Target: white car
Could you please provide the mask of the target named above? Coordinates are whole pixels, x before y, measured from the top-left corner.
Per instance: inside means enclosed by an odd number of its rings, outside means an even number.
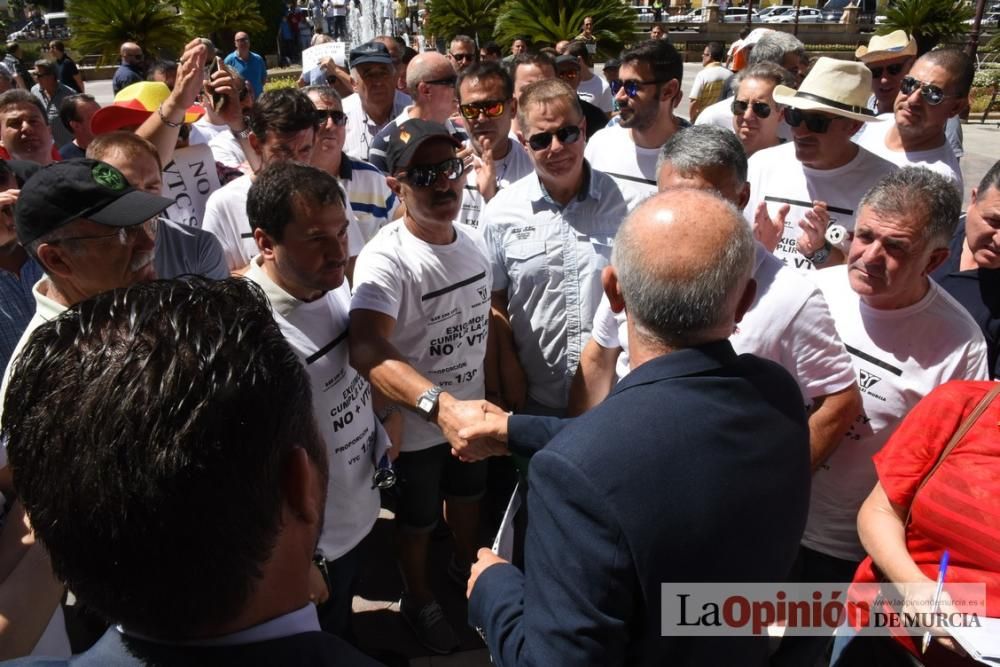
[[[703,8],[698,8],[686,14],[680,15],[670,16],[667,20],[668,23],[697,23],[704,22],[707,11]]]
[[[822,22],[822,14],[819,10],[812,8],[800,8],[798,14],[798,23],[813,23]],[[794,9],[783,13],[777,16],[773,16],[768,19],[765,19],[765,23],[795,23],[795,13]]]
[[[772,5],[761,10],[756,14],[754,20],[764,22],[770,17],[777,16],[794,8],[788,5]]]

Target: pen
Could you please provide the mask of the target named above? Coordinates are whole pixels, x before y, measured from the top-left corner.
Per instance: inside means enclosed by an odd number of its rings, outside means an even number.
[[[946,548],[943,553],[940,561],[936,588],[932,606],[932,614],[937,614],[939,607],[940,597],[949,562],[949,553]],[[931,638],[931,633],[929,630],[924,633],[922,641],[921,653],[925,653],[929,645]]]

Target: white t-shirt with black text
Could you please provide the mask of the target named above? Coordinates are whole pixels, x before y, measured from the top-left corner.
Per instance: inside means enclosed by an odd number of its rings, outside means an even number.
[[[489,320],[492,273],[481,234],[463,225],[454,225],[456,239],[448,245],[429,244],[413,235],[401,219],[381,229],[359,254],[354,273],[354,293],[350,310],[364,309],[379,312],[395,319],[395,326],[389,341],[418,373],[459,399],[481,399],[485,396],[484,363]],[[419,451],[446,441],[438,425],[426,421],[412,410],[403,410],[404,430],[402,452]]]
[[[884,114],[879,117],[885,119],[881,122],[866,123],[853,139],[857,144],[877,155],[901,167],[908,166],[917,166],[927,168],[948,178],[954,182],[960,193],[964,193],[964,183],[958,159],[951,145],[942,132],[941,145],[934,149],[918,151],[891,150],[886,144],[886,139],[889,132],[895,125],[893,114]]]

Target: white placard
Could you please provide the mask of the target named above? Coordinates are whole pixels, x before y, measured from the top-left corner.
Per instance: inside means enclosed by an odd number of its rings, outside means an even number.
[[[342,67],[346,67],[345,42],[329,42],[311,47],[302,51],[302,70],[304,74],[318,66],[319,62],[323,59],[332,57],[337,65]]]
[[[164,211],[163,217],[178,223],[201,228],[207,201],[210,194],[221,187],[214,157],[207,144],[199,144],[182,148],[175,151],[173,161],[164,167],[162,174],[162,195],[175,201]]]

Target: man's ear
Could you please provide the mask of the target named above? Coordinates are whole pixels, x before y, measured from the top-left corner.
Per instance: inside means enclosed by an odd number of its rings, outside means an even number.
[[[680,86],[676,79],[672,79],[664,85],[661,91],[661,100],[667,102],[672,101],[677,94]]]
[[[609,265],[603,269],[601,277],[603,289],[609,300],[613,312],[618,313],[622,312],[625,308],[625,302],[620,287],[616,270],[613,266]]]
[[[938,248],[932,251],[923,275],[928,276],[932,273],[946,261],[950,253],[949,248],[945,247],[943,248]]]
[[[248,136],[248,142],[250,143],[251,147],[257,155],[262,157],[262,147],[263,141],[255,133],[251,131]]]
[[[322,523],[322,514],[326,489],[323,482],[323,476],[317,462],[313,461],[304,447],[295,446],[288,452],[283,463],[282,478],[283,497],[291,516],[306,524],[318,526]]]
[[[275,244],[269,235],[260,228],[258,227],[253,229],[253,237],[262,256],[267,260],[274,259],[274,250]]]
[[[386,175],[386,182],[391,191],[399,198],[401,199],[401,183],[399,179],[390,175]]]
[[[73,274],[73,270],[65,260],[64,250],[60,248],[55,244],[51,244],[43,243],[38,247],[37,252],[38,259],[45,273],[58,277],[67,277]]]
[[[737,305],[734,321],[736,323],[740,322],[753,304],[756,296],[757,284],[755,279],[751,277],[748,281],[743,293]]]
[[[740,210],[744,209],[749,201],[750,197],[750,186],[749,182],[745,182],[741,191],[739,195],[739,200],[738,207]]]

